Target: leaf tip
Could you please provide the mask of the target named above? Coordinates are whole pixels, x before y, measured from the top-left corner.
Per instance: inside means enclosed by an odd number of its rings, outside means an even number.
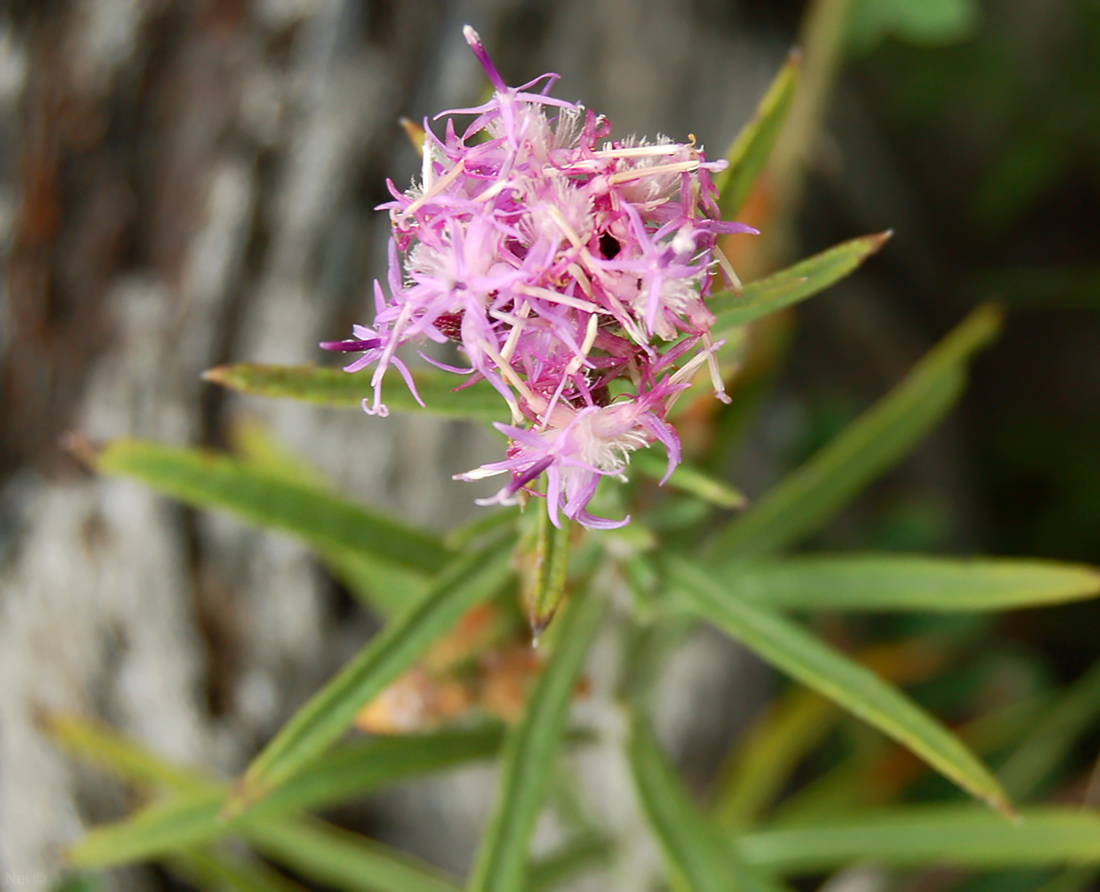
[[[202,372],[200,376],[202,381],[225,385],[229,375],[230,366],[223,365],[208,369]]]
[[[1009,798],[1006,792],[999,787],[997,789],[982,797],[987,804],[1015,824],[1019,825],[1023,819]]]
[[[426,133],[424,128],[407,117],[402,116],[398,119],[398,123],[411,143],[418,153],[423,153]]]
[[[891,228],[879,233],[867,237],[867,242],[870,247],[870,253],[874,253],[881,249],[884,244],[892,238],[895,231]]]
[[[790,48],[785,61],[785,65],[794,69],[801,69],[803,54],[801,47],[795,45]]]
[[[544,615],[538,615],[531,613],[529,617],[529,622],[531,631],[532,647],[537,648],[540,638],[552,621],[556,612],[556,609]]]

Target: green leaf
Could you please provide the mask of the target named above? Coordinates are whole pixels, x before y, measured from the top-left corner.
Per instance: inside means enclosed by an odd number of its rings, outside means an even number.
[[[1088,566],[1037,560],[1003,559],[955,559],[901,555],[791,557],[780,561],[728,565],[721,574],[722,582],[740,597],[752,599],[772,608],[803,610],[922,611],[948,612],[1005,610],[1024,607],[1035,607],[1091,597],[1100,592],[1100,571]]]
[[[444,563],[448,554],[436,536],[333,495],[321,487],[289,480],[281,473],[270,473],[228,456],[143,441],[119,440],[111,442],[95,455],[94,466],[100,473],[134,478],[193,507],[226,510],[253,524],[291,534],[320,549],[338,548],[364,551],[414,570],[430,572]]]
[[[870,52],[888,35],[919,46],[937,46],[965,40],[974,34],[980,24],[981,10],[976,0],[853,0],[849,14],[847,42],[851,50],[858,54]]]
[[[431,583],[422,566],[414,570],[365,551],[328,546],[319,549],[319,557],[328,570],[368,609],[390,619],[412,608],[426,593]],[[320,471],[281,446],[262,425],[251,421],[235,424],[230,434],[234,451],[255,468],[269,474],[331,494],[334,488]]]
[[[922,359],[899,385],[799,468],[785,478],[741,516],[728,523],[710,545],[710,553],[720,558],[767,552],[791,544],[820,526],[872,481],[901,459],[946,413],[960,395],[965,383],[964,363],[971,353],[988,343],[999,329],[1000,314],[991,307],[979,307]]]
[[[284,727],[251,764],[242,781],[240,790],[228,807],[231,811],[257,801],[303,768],[344,733],[359,710],[408,668],[433,642],[447,632],[469,608],[499,592],[510,575],[508,551],[501,550],[488,554],[474,553],[457,558],[441,573],[428,596],[413,610],[385,628],[345,668],[288,721]]]
[[[304,402],[335,407],[359,407],[363,399],[371,395],[369,375],[347,373],[339,369],[298,366],[239,364],[211,369],[204,373],[204,379],[243,393],[267,397],[292,399]],[[424,407],[417,403],[399,376],[391,376],[384,387],[384,403],[391,411],[420,413],[450,418],[486,422],[507,420],[508,412],[502,397],[487,383],[482,381],[458,391],[452,389],[463,382],[457,376],[434,369],[418,370],[411,373]]]
[[[786,62],[775,77],[761,101],[752,120],[744,126],[726,155],[729,166],[716,177],[715,183],[719,196],[720,219],[733,220],[744,204],[755,181],[766,165],[777,137],[785,121],[798,85],[800,73],[800,56],[791,52]]]
[[[667,481],[666,485],[699,498],[711,504],[724,508],[742,508],[746,503],[746,498],[740,491],[726,483],[710,476],[692,465],[681,462],[675,469]],[[631,458],[631,467],[648,477],[659,481],[664,478],[667,468],[667,461],[656,452],[649,449],[643,449],[635,453]]]
[[[523,718],[509,735],[505,744],[495,805],[485,830],[467,888],[472,892],[519,892],[523,887],[529,840],[547,793],[577,678],[603,615],[606,604],[604,600],[591,595],[574,597],[559,622],[555,652],[539,678],[528,700]]]
[[[180,877],[192,888],[208,890],[229,890],[233,892],[306,892],[303,887],[258,860],[246,860],[227,853],[203,850],[182,851],[168,859],[167,864],[170,871]]]
[[[220,789],[201,789],[177,795],[163,802],[158,802],[141,809],[125,820],[96,827],[88,832],[67,851],[67,861],[74,866],[87,869],[108,867],[142,861],[204,842],[215,836],[236,831],[244,825],[235,821],[226,822],[224,827],[218,827],[218,813],[226,798],[227,790]]]
[[[529,606],[529,620],[535,642],[552,620],[565,593],[571,522],[565,518],[560,519],[560,527],[553,527],[547,511],[539,511],[537,525],[536,561],[534,583]]]
[[[790,873],[819,872],[841,867],[856,861],[868,861],[899,868],[944,864],[983,869],[1026,867],[1072,863],[1100,863],[1100,815],[1075,808],[1040,808],[1024,810],[1015,822],[969,805],[903,806],[847,816],[835,815],[820,825],[767,830],[742,836],[737,845],[748,862]]]
[[[1074,751],[1081,736],[1100,721],[1100,661],[1059,696],[1056,701],[1032,725],[1031,731],[1000,768],[998,775],[1005,786],[1012,794],[1021,797],[1028,796],[1036,792],[1058,766]]]
[[[319,549],[319,556],[326,569],[365,607],[387,620],[392,620],[414,609],[427,594],[431,586],[431,578],[423,573],[383,559],[372,553],[333,547]]]
[[[859,237],[837,245],[770,276],[745,284],[740,294],[721,292],[711,295],[706,303],[717,318],[710,331],[715,339],[726,336],[730,331],[759,318],[814,296],[852,273],[870,256],[878,251],[891,236],[891,231]]]
[[[1100,874],[1100,868],[1092,867],[1078,867],[1066,870],[1043,885],[1037,892],[1086,892],[1094,888],[1093,883]]]
[[[271,822],[248,828],[249,841],[270,858],[321,885],[346,892],[457,892],[458,886],[452,879],[425,863],[361,836],[319,821],[304,820]]]
[[[725,829],[749,827],[764,808],[778,797],[800,763],[834,728],[831,714],[837,712],[831,702],[810,691],[795,687],[771,703],[764,714],[743,734],[720,777],[712,817]]]
[[[592,868],[605,865],[611,860],[614,850],[613,842],[609,839],[590,834],[585,835],[566,844],[552,854],[532,862],[528,871],[528,878],[524,888],[526,892],[546,892],[573,879],[579,874]]]
[[[196,769],[176,765],[155,755],[112,730],[93,721],[73,716],[53,715],[45,717],[43,722],[46,732],[57,742],[70,751],[106,767],[122,779],[138,785],[160,787],[175,791],[192,791],[198,788],[212,788],[211,782]]]
[[[710,825],[695,808],[675,771],[665,758],[646,721],[635,715],[629,745],[629,757],[635,783],[644,813],[660,844],[674,887],[692,892],[763,892],[781,889],[782,885],[765,877],[743,864],[722,837],[717,827]]]
[[[692,564],[679,558],[669,560],[670,582],[688,596],[697,614],[740,642],[780,670],[827,697],[901,743],[959,786],[1004,812],[1012,812],[1007,797],[997,780],[958,738],[901,692],[861,665],[821,641],[799,625],[733,594]]]
[[[498,725],[470,731],[445,731],[432,734],[369,738],[337,749],[322,756],[239,817],[224,820],[219,816],[229,791],[224,785],[210,786],[209,782],[188,788],[180,795],[148,806],[125,820],[95,828],[76,844],[70,855],[74,865],[105,866],[143,860],[226,836],[239,835],[249,827],[302,809],[327,807],[419,777],[491,757],[498,751],[504,734]]]

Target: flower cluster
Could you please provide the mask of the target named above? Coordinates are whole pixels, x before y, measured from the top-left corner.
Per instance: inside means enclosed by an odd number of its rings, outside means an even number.
[[[321,346],[364,354],[346,368],[348,372],[374,364],[372,399],[363,401],[367,413],[387,415],[380,390],[386,370],[395,366],[419,402],[411,375],[394,350],[407,342],[458,340],[470,368],[440,367],[492,384],[509,406],[512,423],[495,425],[510,441],[505,459],[460,476],[463,480],[508,472],[510,481],[488,502],[510,502],[521,491],[545,496],[551,521],[560,524],[560,514],[594,528],[625,524],[593,516],[586,511],[601,476],[621,476],[631,452],[659,439],[667,448],[669,475],[679,462],[679,441],[666,417],[670,406],[699,368],[708,364],[717,397],[725,398],[709,331],[714,318],[704,301],[719,267],[733,284],[737,280],[715,244],[720,233],[755,231],[741,223],[721,223],[711,174],[726,162],[707,162],[700,148],[663,139],[608,141],[608,122],[584,107],[548,96],[557,75],[548,74],[515,89],[505,85],[471,27],[463,32],[496,90],[485,105],[440,114],[476,116],[460,137],[450,117],[442,139],[425,127],[421,183],[402,193],[390,183],[392,234],[389,258],[389,299],[376,281],[374,327],[354,326],[355,339]],[[533,484],[546,472],[545,493],[535,492]]]

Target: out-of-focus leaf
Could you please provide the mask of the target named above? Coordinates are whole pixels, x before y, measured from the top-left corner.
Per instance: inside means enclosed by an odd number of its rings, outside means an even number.
[[[488,554],[474,553],[456,558],[438,577],[427,597],[414,609],[386,627],[340,673],[296,713],[250,765],[228,810],[243,809],[279,786],[327,749],[350,725],[359,709],[382,691],[458,621],[467,609],[499,592],[509,575],[509,553],[499,550]]]
[[[729,166],[716,177],[715,184],[719,194],[719,209],[723,220],[733,220],[744,204],[755,181],[766,165],[776,138],[782,128],[799,82],[800,58],[797,53],[792,53],[771,83],[760,103],[752,120],[744,126],[726,155]]]
[[[415,570],[430,571],[442,566],[448,555],[437,536],[350,502],[313,485],[290,482],[283,473],[271,474],[228,456],[135,440],[115,440],[96,453],[94,464],[99,473],[132,477],[193,507],[230,511],[251,524],[289,533],[320,549],[331,547],[364,551]]]
[[[1057,698],[1035,722],[1030,733],[1000,768],[998,775],[1007,790],[1014,796],[1025,797],[1035,793],[1059,765],[1074,749],[1081,735],[1100,722],[1100,663],[1095,663],[1093,667]]]
[[[728,892],[733,889],[748,892],[775,892],[786,887],[745,865],[725,841],[716,827],[709,824],[695,808],[675,771],[665,758],[646,721],[641,716],[634,716],[629,747],[629,757],[636,787],[643,810],[662,850],[674,887],[692,892]]]
[[[183,767],[160,758],[112,730],[90,720],[69,715],[52,715],[44,718],[43,725],[52,738],[71,751],[108,768],[123,780],[143,786],[161,787],[175,791],[192,791],[198,788],[213,788],[211,782],[197,770]]]
[[[767,662],[830,699],[901,743],[962,788],[1004,812],[1012,809],[998,781],[956,736],[896,688],[882,681],[878,676],[806,631],[803,627],[730,592],[696,566],[681,559],[669,560],[670,583],[686,595],[698,615],[757,653]]]
[[[778,797],[800,763],[836,726],[843,715],[834,703],[800,686],[793,686],[771,702],[734,745],[720,774],[714,798],[713,815],[727,829],[747,827],[755,823],[763,809]],[[857,654],[858,661],[887,681],[897,684],[923,681],[941,671],[951,650],[940,645],[937,639],[911,638],[874,646]],[[884,767],[861,751],[849,759],[872,780],[862,780],[841,794],[845,801],[856,801],[870,789],[888,798],[894,787],[884,781],[885,773],[875,774],[874,767]],[[823,776],[805,785],[777,806],[782,811],[800,808],[797,800],[804,797],[811,809],[820,801],[831,801],[831,789],[817,796],[814,788],[828,785],[830,776],[843,774],[848,764],[843,762]],[[875,740],[877,748],[888,749],[885,741]],[[964,740],[977,751],[982,751],[965,735]]]
[[[227,853],[210,850],[195,849],[177,853],[166,861],[170,871],[180,877],[192,887],[212,892],[219,890],[230,892],[306,892],[303,887],[258,860],[246,860]]]
[[[1100,868],[1088,866],[1067,869],[1040,887],[1036,892],[1086,892],[1094,888],[1093,883],[1100,874]]]
[[[811,691],[795,688],[767,714],[765,720],[753,725],[745,736],[719,782],[713,818],[726,829],[742,828],[750,825],[764,806],[771,802],[789,780],[793,770],[801,759],[833,729],[835,723],[829,720],[835,708],[832,702]]]
[[[679,463],[667,481],[666,485],[699,498],[714,505],[724,508],[742,508],[746,503],[746,498],[740,491],[726,483],[711,476],[687,463]],[[635,452],[631,459],[631,466],[646,476],[659,481],[663,478],[667,469],[667,461],[652,450],[646,449]]]
[[[1000,156],[985,175],[975,191],[971,215],[975,222],[991,234],[1005,233],[1012,226],[1065,176],[1073,162],[1073,156],[1060,137],[1037,128],[1005,142]]]
[[[751,598],[769,607],[802,610],[924,611],[949,612],[1000,610],[1047,605],[1090,597],[1100,593],[1100,572],[1093,567],[1037,560],[1001,559],[975,559],[965,560],[905,555],[799,557],[726,567],[720,579],[740,597]]]
[[[467,887],[470,892],[519,892],[523,888],[529,841],[549,787],[577,678],[603,615],[606,603],[598,597],[586,593],[575,597],[558,623],[555,653],[540,676],[528,700],[522,720],[510,733],[505,744],[495,805],[485,829]]]
[[[868,741],[855,753],[824,774],[779,803],[772,813],[769,827],[773,829],[783,826],[803,826],[828,823],[832,815],[853,812],[890,803],[923,774],[922,766],[897,758],[900,754],[884,740]],[[1001,751],[1020,739],[1034,723],[1049,698],[1046,694],[1033,696],[979,717],[955,730],[958,735],[976,754],[985,755]]]
[[[1043,309],[1100,309],[1100,266],[1054,266],[999,267],[978,271],[968,280],[966,291],[981,300],[998,300],[1012,308]]]
[[[50,889],[50,892],[102,892],[102,885],[96,875],[82,872],[62,876]]]
[[[122,821],[99,826],[87,832],[67,853],[68,863],[80,868],[100,868],[142,861],[205,841],[221,831],[230,832],[232,827],[217,827],[217,814],[226,797],[224,789],[200,789],[177,795],[163,802],[154,803]]]
[[[527,872],[527,881],[524,887],[525,892],[546,892],[573,879],[579,874],[596,867],[602,866],[611,860],[614,850],[613,842],[609,839],[586,833],[583,837],[566,844],[552,854],[532,862]]]
[[[793,543],[825,522],[867,485],[903,457],[940,420],[962,392],[965,382],[965,360],[975,351],[989,342],[999,330],[1000,316],[994,307],[979,307],[917,364],[902,382],[803,465],[781,481],[739,517],[728,523],[709,546],[709,553],[719,559],[771,551]]]
[[[329,570],[365,607],[389,620],[413,607],[426,593],[430,585],[429,568],[411,569],[366,551],[328,546],[317,549],[322,562]],[[232,436],[233,450],[254,467],[266,473],[282,477],[293,484],[313,487],[331,494],[334,488],[320,471],[283,448],[261,424],[246,421],[233,427]]]
[[[836,815],[819,824],[749,833],[738,840],[737,845],[747,861],[787,873],[818,872],[841,867],[856,861],[871,861],[893,867],[912,867],[942,864],[988,869],[1081,863],[1100,864],[1100,816],[1074,808],[1028,808],[1014,821],[972,806],[954,805],[908,806],[870,811],[854,815]]]
[[[515,527],[520,514],[514,505],[478,513],[470,520],[450,530],[446,535],[444,541],[448,548],[459,550],[484,537],[499,535],[504,530]]]
[[[327,807],[419,777],[491,757],[498,751],[503,737],[502,727],[494,725],[467,731],[444,731],[431,734],[368,738],[326,753],[239,817],[223,820],[218,816],[230,789],[204,780],[181,788],[181,794],[150,805],[124,820],[92,829],[77,843],[70,856],[74,864],[105,866],[147,859],[223,837],[239,835],[249,827],[302,809]],[[127,765],[103,760],[125,778],[142,781],[126,773]]]
[[[416,859],[361,836],[319,821],[304,820],[269,822],[249,827],[248,840],[270,858],[321,885],[346,892],[458,892],[458,884],[438,870]]]
[[[853,51],[861,54],[872,51],[887,35],[920,46],[934,46],[959,42],[973,36],[981,20],[981,10],[976,0],[852,0],[848,25],[848,46]]]
[[[816,295],[853,272],[871,255],[877,252],[893,233],[888,231],[853,239],[835,246],[772,275],[746,284],[739,295],[726,292],[717,293],[708,298],[707,305],[718,317],[710,332],[716,339],[725,336],[727,332],[754,320]]]
[[[304,366],[288,366],[239,364],[211,369],[204,374],[204,379],[243,393],[268,397],[293,399],[304,402],[337,407],[358,407],[371,392],[369,376],[347,373],[339,369]],[[507,420],[508,411],[501,396],[488,384],[482,381],[455,392],[456,376],[435,369],[423,370],[412,370],[412,377],[425,406],[421,408],[398,375],[393,375],[384,388],[384,403],[392,411],[421,413],[456,419],[486,422]]]

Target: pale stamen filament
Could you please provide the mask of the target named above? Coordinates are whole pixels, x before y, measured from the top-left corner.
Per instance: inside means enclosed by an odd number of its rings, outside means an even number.
[[[530,296],[540,298],[587,312],[608,312],[588,301],[562,294],[552,290],[538,286],[524,285],[516,285],[513,290]]]
[[[716,353],[714,342],[709,332],[703,334],[703,342],[706,348],[707,364],[716,398],[723,403],[729,404],[732,400],[726,393]]]
[[[616,185],[633,180],[640,179],[648,176],[696,170],[700,164],[697,160],[688,161],[618,172],[610,176],[608,181],[610,185]]]
[[[713,252],[723,270],[731,283],[732,289],[735,293],[740,294],[743,289],[743,285],[737,275],[728,259],[716,244],[713,248]]]
[[[526,324],[526,320],[530,313],[531,308],[528,302],[524,301],[515,315],[515,319],[505,344],[501,352],[501,356],[506,362],[510,363],[523,329]]]
[[[673,143],[644,146],[638,146],[598,150],[592,153],[598,157],[633,157],[656,156],[677,154],[683,150],[684,146]]]
[[[441,192],[464,171],[465,157],[458,161],[454,167],[429,189],[413,202],[398,215],[399,219],[404,220],[410,217],[421,207]]]
[[[479,345],[494,362],[503,378],[520,392],[532,408],[537,410],[537,407],[544,404],[545,398],[538,396],[528,387],[526,383],[504,359],[497,350],[495,346],[485,340],[480,340]],[[514,423],[522,422],[522,414],[519,413],[518,406],[512,406]]]
[[[548,214],[560,228],[575,248],[580,249],[584,246],[584,243],[576,232],[557,208],[551,205],[547,207]]]

